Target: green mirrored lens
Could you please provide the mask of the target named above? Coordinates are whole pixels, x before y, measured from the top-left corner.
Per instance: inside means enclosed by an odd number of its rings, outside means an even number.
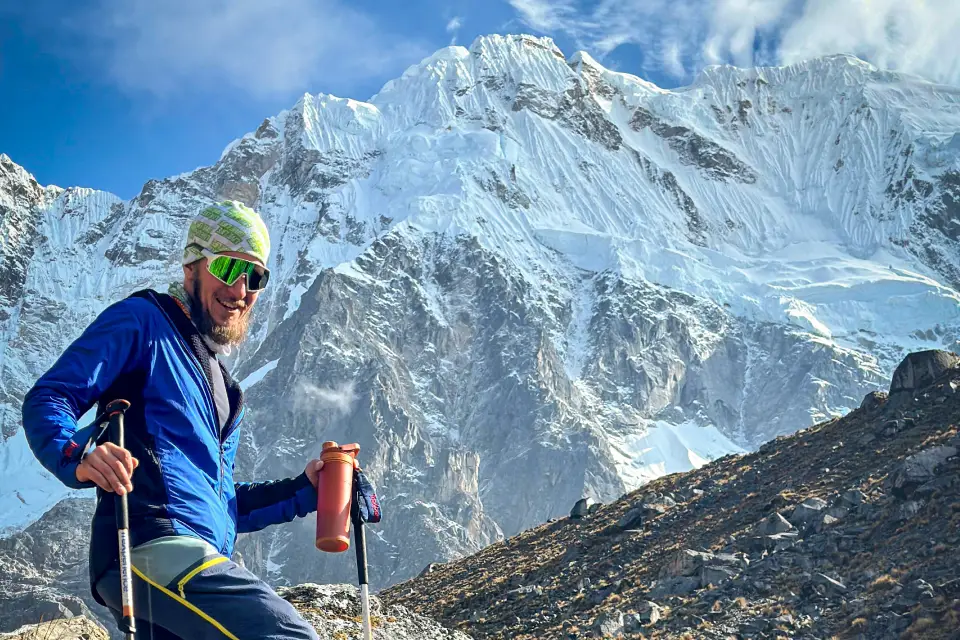
[[[247,288],[252,291],[262,290],[266,285],[269,276],[269,272],[255,263],[243,259],[226,256],[219,256],[208,262],[208,268],[210,273],[229,286],[232,286],[241,275],[245,275]]]

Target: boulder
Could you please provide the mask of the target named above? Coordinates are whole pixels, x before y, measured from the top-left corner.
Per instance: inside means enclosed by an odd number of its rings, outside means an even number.
[[[852,489],[841,494],[835,502],[835,505],[849,509],[851,509],[865,502],[866,496],[858,489]]]
[[[861,403],[860,407],[862,410],[869,411],[881,407],[887,399],[887,394],[884,392],[874,391],[865,395]]]
[[[601,614],[594,625],[594,636],[601,638],[612,638],[621,637],[624,631],[625,621],[624,614],[619,611],[614,611]]]
[[[729,567],[723,566],[705,566],[701,568],[700,577],[700,587],[706,587],[709,585],[718,585],[737,576],[739,572]]]
[[[686,577],[677,577],[660,579],[654,582],[649,593],[649,597],[660,598],[675,595],[683,595],[691,593],[700,587],[700,578],[697,576],[688,576]]]
[[[597,502],[589,497],[587,498],[582,498],[575,503],[570,513],[570,518],[574,520],[578,520],[583,518],[590,514],[591,508]]]
[[[958,449],[952,446],[940,445],[929,448],[907,457],[891,474],[888,480],[892,492],[898,497],[907,497],[918,487],[934,479],[941,464],[958,453]]]
[[[840,593],[844,593],[847,591],[847,587],[841,582],[822,573],[815,573],[812,578],[814,583],[824,586],[828,592]]]
[[[795,528],[791,523],[778,512],[774,512],[758,525],[755,529],[756,535],[766,536],[773,535],[789,531]]]
[[[642,601],[637,606],[637,611],[640,621],[645,624],[652,624],[658,622],[662,615],[662,610],[660,606],[651,601]],[[640,631],[640,628],[631,628],[627,631]]]
[[[698,574],[701,567],[714,557],[712,553],[693,551],[695,550],[685,549],[674,554],[661,569],[658,576],[662,578],[669,577],[683,577],[692,576]]]
[[[897,392],[914,391],[925,388],[930,385],[945,372],[960,365],[960,356],[954,353],[941,350],[927,350],[908,354],[894,372],[889,392],[891,396]]]
[[[827,502],[817,497],[812,497],[807,499],[795,508],[789,519],[792,524],[799,527],[800,525],[817,520],[820,512],[828,506]]]

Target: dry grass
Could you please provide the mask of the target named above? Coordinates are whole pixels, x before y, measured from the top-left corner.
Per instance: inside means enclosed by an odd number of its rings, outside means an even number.
[[[875,579],[868,587],[868,592],[878,592],[887,591],[898,585],[898,581],[890,575],[884,575]]]
[[[922,617],[914,621],[901,637],[904,640],[918,640],[927,637],[927,633],[938,626],[935,620],[930,617]]]

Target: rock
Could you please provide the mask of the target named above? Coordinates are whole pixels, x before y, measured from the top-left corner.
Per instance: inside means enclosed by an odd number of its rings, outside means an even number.
[[[814,528],[818,533],[834,525],[839,522],[839,518],[837,518],[828,514],[824,513],[814,522]]]
[[[641,621],[646,624],[654,624],[662,617],[662,610],[660,606],[651,601],[642,601],[637,606],[637,612]]]
[[[886,392],[874,391],[865,395],[860,405],[860,409],[868,411],[878,408],[883,405],[887,398]]]
[[[903,498],[909,496],[914,489],[934,478],[938,467],[946,460],[957,455],[958,449],[952,446],[942,445],[929,448],[907,457],[902,464],[891,473],[888,482],[893,493],[898,497]]]
[[[307,622],[314,626],[320,638],[350,638],[359,636],[361,608],[358,587],[351,585],[340,584],[332,585],[321,585],[308,583],[290,587],[281,587],[276,590],[279,595],[294,605]],[[385,606],[377,596],[371,594],[370,602],[374,640],[470,640],[466,634],[445,628],[433,620],[399,605]]]
[[[641,632],[644,626],[644,621],[640,615],[636,613],[629,613],[625,615],[624,622],[624,632],[628,634],[638,633]],[[659,620],[659,611],[657,614],[657,620]]]
[[[638,506],[630,509],[618,522],[616,526],[621,530],[625,530],[638,528],[642,528],[645,520],[644,515],[644,510],[642,506]]]
[[[570,513],[570,519],[578,520],[583,518],[590,514],[590,507],[597,502],[591,498],[582,498],[576,502]]]
[[[665,504],[657,503],[648,503],[641,506],[645,517],[652,518],[661,515],[667,512],[668,508]]]
[[[891,396],[898,392],[919,390],[929,386],[944,373],[960,364],[960,356],[950,352],[939,350],[928,350],[908,354],[894,372],[889,392]]]
[[[777,511],[769,516],[754,529],[755,533],[762,536],[773,535],[796,529],[791,523]]]
[[[847,591],[847,587],[842,583],[822,573],[815,573],[812,578],[814,583],[822,585],[828,589],[826,590],[838,593],[844,593]]]
[[[922,579],[917,579],[907,585],[906,591],[910,594],[910,596],[922,602],[933,600],[936,595],[934,588],[929,583]]]
[[[895,517],[898,522],[906,521],[913,518],[922,508],[924,503],[922,501],[910,500],[900,505],[898,509]]]
[[[542,595],[544,589],[539,585],[528,585],[519,587],[506,592],[509,599],[518,599],[529,594],[534,594],[538,596]]]
[[[697,574],[700,568],[709,560],[714,558],[714,554],[685,549],[673,555],[661,569],[658,576],[662,578],[667,577],[690,576]]]
[[[37,624],[25,625],[10,633],[0,633],[0,640],[110,640],[107,630],[99,624],[83,616],[68,618]]]
[[[436,569],[442,566],[442,563],[430,563],[419,573],[418,578],[428,574],[432,572]]]
[[[700,587],[700,577],[692,576],[694,577],[683,577],[665,578],[654,582],[648,596],[655,598],[660,598],[673,595],[683,595],[691,593]]]
[[[842,507],[831,507],[824,510],[824,515],[835,519],[836,520],[841,520],[845,518],[849,513],[849,509]]]
[[[812,497],[807,499],[795,508],[788,520],[796,526],[810,522],[815,520],[820,512],[827,507],[827,502],[817,497]]]
[[[858,489],[853,489],[845,492],[837,499],[836,504],[839,506],[845,507],[849,509],[857,506],[865,502],[866,496]]]
[[[895,436],[898,433],[903,429],[903,421],[898,419],[892,419],[894,420],[889,420],[883,423],[881,427],[881,431],[884,436],[889,437]]]
[[[792,615],[788,614],[784,614],[775,618],[774,621],[777,625],[794,626],[794,619]]]
[[[595,637],[605,638],[610,637],[616,638],[623,635],[625,623],[623,612],[618,611],[602,613],[594,625],[594,633]]]
[[[729,567],[717,566],[705,566],[701,568],[700,577],[700,587],[706,587],[709,585],[718,585],[737,576],[739,572]]]
[[[80,615],[95,621],[96,617],[80,598],[63,593],[58,590],[41,586],[21,587],[12,588],[4,586],[0,606],[0,629],[12,629],[43,620],[70,618]]]
[[[746,541],[746,550],[751,552],[780,551],[794,546],[800,540],[799,533],[795,530],[767,536],[758,536],[751,538]]]
[[[956,474],[938,477],[925,483],[917,488],[913,495],[922,498],[930,498],[934,493],[947,491],[960,484],[960,477]]]

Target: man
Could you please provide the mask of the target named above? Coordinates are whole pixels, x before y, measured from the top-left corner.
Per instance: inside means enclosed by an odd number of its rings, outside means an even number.
[[[260,215],[240,203],[229,201],[203,209],[189,225],[183,257],[184,282],[171,285],[167,294],[145,289],[105,309],[26,395],[21,413],[29,446],[44,466],[70,488],[98,488],[90,547],[90,579],[94,598],[121,619],[120,589],[114,495],[128,495],[137,629],[139,637],[157,639],[316,639],[317,635],[292,607],[255,576],[230,560],[237,533],[251,532],[315,512],[317,477],[323,462],[311,459],[301,476],[272,482],[233,483],[233,471],[244,407],[242,391],[217,359],[244,340],[254,304],[268,282],[269,235]],[[126,414],[126,450],[106,441],[87,452],[89,433],[76,431],[78,419],[97,403],[101,408],[118,397],[132,403]]]

